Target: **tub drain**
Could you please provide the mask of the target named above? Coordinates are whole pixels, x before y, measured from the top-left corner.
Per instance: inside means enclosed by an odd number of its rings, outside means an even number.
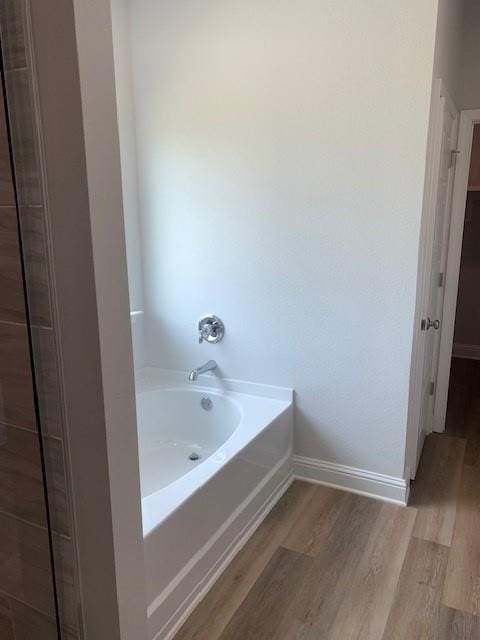
[[[211,399],[207,396],[201,398],[201,407],[206,411],[210,411],[213,407],[213,403]]]
[[[196,461],[200,459],[200,455],[198,453],[194,452],[192,452],[188,457],[188,459],[192,461]]]

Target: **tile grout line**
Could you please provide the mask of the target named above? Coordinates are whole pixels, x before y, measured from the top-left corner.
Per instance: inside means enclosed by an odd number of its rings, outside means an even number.
[[[13,520],[42,531],[46,532],[47,528],[44,526],[26,519],[7,511],[0,509],[0,515],[9,519]],[[59,538],[67,542],[72,542],[72,537],[65,534],[55,530],[52,531],[54,537]]]
[[[24,606],[52,622],[55,623],[55,619],[54,615],[47,613],[25,601],[20,598],[16,597],[0,588],[0,595],[4,597],[7,600],[11,617],[12,617],[12,623],[14,626],[14,615],[11,606],[12,601],[16,602]],[[61,623],[62,629],[68,630],[66,631],[77,633],[77,629],[66,623]]]

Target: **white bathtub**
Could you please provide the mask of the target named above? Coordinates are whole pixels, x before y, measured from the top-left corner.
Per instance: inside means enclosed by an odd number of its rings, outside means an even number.
[[[188,383],[186,374],[148,368],[137,378],[137,419],[138,423],[146,579],[150,639],[166,640],[171,638],[195,605],[289,485],[292,477],[292,390],[235,381],[219,381],[213,376],[201,376],[196,383]],[[206,410],[201,405],[202,398],[208,398],[212,407]],[[191,454],[199,455],[199,460],[189,460]]]

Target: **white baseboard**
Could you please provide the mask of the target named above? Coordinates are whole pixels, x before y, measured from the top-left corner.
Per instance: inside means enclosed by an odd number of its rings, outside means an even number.
[[[294,459],[294,473],[296,478],[307,481],[329,486],[362,495],[402,505],[406,505],[408,499],[409,485],[406,479],[384,475],[369,471],[296,455]]]
[[[480,345],[469,344],[456,343],[453,345],[453,349],[452,356],[458,358],[471,359],[480,360]]]
[[[219,554],[213,564],[209,568],[196,588],[176,610],[173,616],[167,621],[163,627],[155,636],[155,640],[172,640],[178,631],[196,607],[212,587],[233,559],[243,547],[282,496],[290,486],[294,479],[293,471],[290,465],[290,472],[282,478],[281,482],[270,488],[270,492],[260,505],[253,500],[249,506],[256,508],[253,514],[231,544],[221,550],[221,540],[218,548]],[[244,514],[248,513],[249,509],[245,509]],[[291,457],[289,462],[291,466]]]

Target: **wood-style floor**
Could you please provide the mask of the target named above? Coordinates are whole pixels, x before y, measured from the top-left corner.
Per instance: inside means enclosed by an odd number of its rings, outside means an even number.
[[[428,436],[417,476],[413,484],[410,506],[406,508],[324,487],[298,482],[293,484],[177,634],[175,640],[480,640],[480,361],[453,360],[446,434]]]

